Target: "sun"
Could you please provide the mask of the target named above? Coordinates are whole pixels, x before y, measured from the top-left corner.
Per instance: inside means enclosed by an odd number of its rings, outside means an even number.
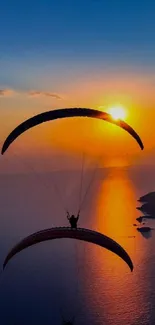
[[[124,108],[120,106],[117,106],[109,108],[109,110],[108,110],[114,120],[116,120],[120,119],[124,120],[126,116],[126,112]]]

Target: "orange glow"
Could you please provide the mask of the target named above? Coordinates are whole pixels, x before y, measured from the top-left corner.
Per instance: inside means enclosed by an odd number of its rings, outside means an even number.
[[[123,121],[126,117],[126,112],[124,108],[120,106],[116,106],[111,108],[110,107],[109,112],[112,116],[114,120],[122,119]]]
[[[116,168],[110,170],[107,177],[105,178],[101,184],[96,206],[97,208],[96,216],[97,218],[97,226],[100,231],[105,233],[110,236],[114,236],[115,238],[119,238],[119,236],[124,236],[133,235],[134,233],[132,225],[135,221],[136,208],[136,203],[137,199],[135,195],[133,185],[129,179],[125,170],[125,169]]]
[[[136,131],[140,136],[144,143],[145,149],[142,153],[133,139],[124,131],[115,126],[108,123],[96,120],[84,119],[80,118],[46,123],[42,126],[37,127],[29,131],[16,140],[7,154],[10,156],[12,152],[22,145],[26,155],[32,155],[45,151],[51,154],[55,150],[60,150],[65,154],[67,153],[77,155],[85,151],[88,156],[99,157],[102,153],[103,157],[103,164],[107,166],[120,165],[139,164],[155,161],[154,153],[155,147],[154,137],[155,137],[154,125],[155,115],[154,109],[155,105],[155,99],[152,76],[140,73],[127,72],[119,71],[119,74],[110,72],[100,76],[100,73],[94,78],[83,79],[71,82],[65,87],[64,96],[61,102],[56,100],[52,101],[47,97],[31,98],[23,93],[17,96],[1,98],[1,135],[2,142],[8,134],[13,128],[26,119],[38,113],[52,109],[63,107],[89,107],[98,109],[101,106],[103,110],[107,111],[114,106],[116,111],[115,103],[121,103],[124,113],[126,114],[125,119]],[[46,85],[48,90],[50,85]]]
[[[126,110],[123,106],[119,105],[115,105],[111,107],[107,109],[107,108],[103,106],[99,106],[99,110],[100,109],[104,111],[108,111],[108,113],[112,116],[114,120],[122,119],[123,120],[125,119],[127,115],[127,111]]]
[[[61,151],[64,156],[67,154],[76,156],[77,155],[81,155],[84,151],[88,158],[91,157],[98,158],[102,156],[102,160],[103,166],[116,166],[129,165],[135,154],[141,160],[142,154],[134,140],[133,140],[129,134],[116,126],[106,122],[91,119],[79,118],[72,119],[59,120],[52,122],[48,122],[34,128],[26,132],[15,141],[8,150],[9,157],[14,152],[18,151],[20,155],[20,148],[23,148],[22,152],[29,156],[34,156],[42,152],[41,158],[46,151],[50,157],[54,152]],[[32,115],[27,113],[25,117],[18,116],[17,122],[10,120],[9,119],[7,129],[3,130],[3,136],[1,133],[1,137],[3,140],[13,128],[26,118]]]

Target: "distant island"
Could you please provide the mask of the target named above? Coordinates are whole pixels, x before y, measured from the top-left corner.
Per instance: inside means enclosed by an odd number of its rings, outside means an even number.
[[[155,192],[151,192],[139,198],[138,201],[139,202],[144,203],[139,207],[136,208],[141,211],[144,215],[140,217],[137,218],[137,221],[142,222],[143,218],[148,219],[155,219]]]

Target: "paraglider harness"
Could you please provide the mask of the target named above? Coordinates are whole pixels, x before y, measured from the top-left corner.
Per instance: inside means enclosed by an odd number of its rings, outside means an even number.
[[[68,211],[67,213],[67,219],[69,220],[71,227],[71,229],[77,229],[77,223],[79,219],[79,213],[78,213],[76,218],[75,215],[71,215],[71,217]]]

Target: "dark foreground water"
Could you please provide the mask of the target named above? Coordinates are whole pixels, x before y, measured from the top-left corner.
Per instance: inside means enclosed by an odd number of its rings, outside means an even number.
[[[129,170],[123,169],[100,170],[88,196],[82,213],[79,226],[98,230],[110,236],[119,242],[129,253],[134,263],[134,270],[132,274],[124,262],[113,254],[94,245],[68,240],[58,240],[37,245],[24,251],[14,258],[8,265],[0,280],[0,324],[49,324],[56,325],[61,324],[61,311],[66,319],[76,315],[76,324],[129,325],[155,325],[155,234],[152,230],[151,238],[145,239],[132,225],[140,214],[136,209],[138,197],[155,189],[155,174],[153,168],[133,168]],[[0,175],[0,204],[1,208],[0,229],[0,260],[1,266],[7,252],[18,240],[32,232],[54,226],[67,225],[62,204],[52,187],[51,175],[42,175],[39,180],[33,175]],[[57,184],[61,187],[65,203],[71,212],[77,210],[79,197],[78,187],[79,173],[63,173],[56,175],[58,180]],[[136,235],[135,239],[126,236]],[[42,185],[47,183],[49,187]],[[88,182],[86,178],[84,185]]]

